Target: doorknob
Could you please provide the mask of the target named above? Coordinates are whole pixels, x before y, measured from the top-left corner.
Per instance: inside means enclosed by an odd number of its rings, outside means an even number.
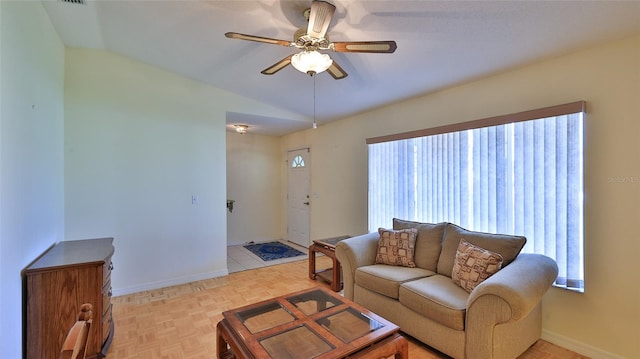
[[[302,204],[309,205],[310,205],[310,202],[305,202]]]

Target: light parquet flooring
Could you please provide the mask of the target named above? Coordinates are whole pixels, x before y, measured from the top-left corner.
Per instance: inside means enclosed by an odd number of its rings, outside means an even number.
[[[308,260],[303,260],[290,263],[238,272],[226,276],[113,298],[114,338],[106,357],[112,359],[211,359],[215,358],[216,338],[216,325],[222,318],[222,312],[230,309],[273,297],[319,285],[327,285],[319,281],[313,281],[308,278]],[[581,359],[586,358],[570,351],[540,340],[518,359]],[[414,340],[409,337],[409,356],[413,359],[435,359],[448,357]],[[317,257],[318,268],[331,266],[330,259],[326,257]]]

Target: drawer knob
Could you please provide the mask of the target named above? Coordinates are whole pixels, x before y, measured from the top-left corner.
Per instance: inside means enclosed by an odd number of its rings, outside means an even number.
[[[109,270],[113,270],[114,269],[113,262],[110,262],[109,267],[108,266]]]
[[[108,292],[108,296],[111,297],[112,297],[112,288],[111,286]]]

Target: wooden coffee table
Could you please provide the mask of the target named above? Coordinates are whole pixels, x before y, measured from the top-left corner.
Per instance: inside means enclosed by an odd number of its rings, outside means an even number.
[[[335,293],[319,287],[285,295],[239,308],[223,312],[224,319],[217,324],[217,358],[222,359],[234,358],[251,359],[275,358],[280,359],[304,359],[369,358],[394,357],[398,359],[408,359],[408,345],[406,339],[399,334],[399,327],[370,311]]]

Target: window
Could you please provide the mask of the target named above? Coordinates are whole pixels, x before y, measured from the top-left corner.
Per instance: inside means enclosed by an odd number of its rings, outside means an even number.
[[[583,122],[584,101],[570,104],[438,128],[367,140],[369,151],[369,231],[377,231],[378,227],[390,227],[392,217],[432,223],[448,221],[472,230],[499,233],[525,235],[528,240],[523,252],[544,254],[555,259],[560,269],[556,284],[580,291],[584,289],[583,260]]]
[[[293,158],[291,166],[292,168],[296,168],[305,167],[305,163],[303,157],[299,155],[298,155]]]

